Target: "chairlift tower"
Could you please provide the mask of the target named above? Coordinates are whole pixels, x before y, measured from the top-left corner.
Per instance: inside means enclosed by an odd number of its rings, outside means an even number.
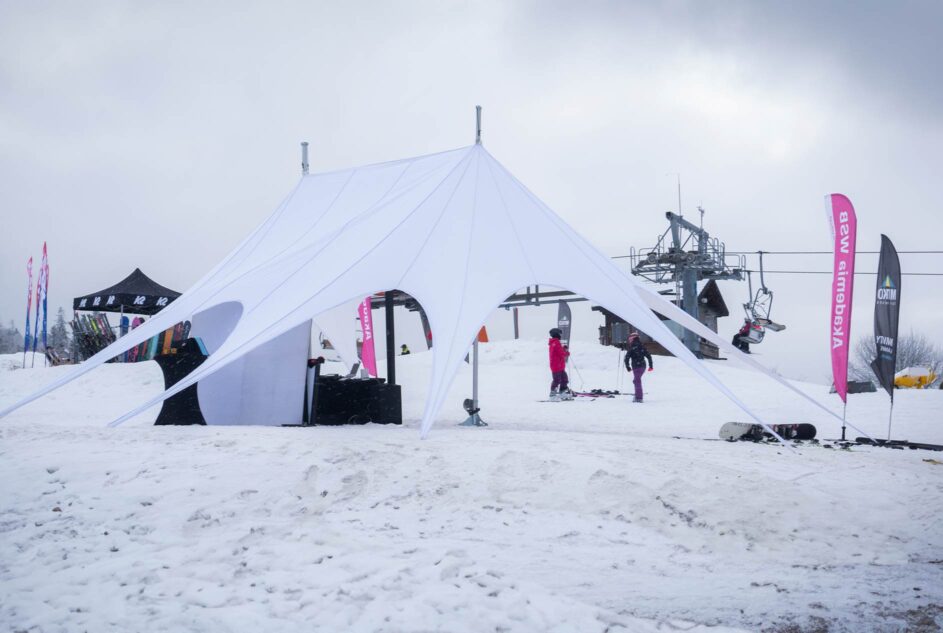
[[[698,319],[697,282],[704,280],[742,280],[746,266],[744,256],[727,256],[724,242],[712,237],[703,227],[704,209],[697,207],[701,217],[701,226],[695,225],[674,212],[665,212],[670,226],[658,239],[654,247],[641,249],[630,248],[630,262],[632,274],[658,284],[675,283],[675,291],[663,291],[662,294],[675,294],[679,306],[693,318]],[[675,324],[676,332],[689,350],[699,356],[700,341],[698,335]],[[728,264],[728,257],[735,257],[734,266]]]

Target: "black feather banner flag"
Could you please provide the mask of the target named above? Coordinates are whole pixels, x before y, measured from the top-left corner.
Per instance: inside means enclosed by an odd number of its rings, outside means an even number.
[[[872,370],[893,401],[894,378],[897,352],[897,342],[899,318],[901,274],[898,255],[892,242],[883,234],[878,268],[874,320],[874,333],[876,348],[876,357],[871,364]]]

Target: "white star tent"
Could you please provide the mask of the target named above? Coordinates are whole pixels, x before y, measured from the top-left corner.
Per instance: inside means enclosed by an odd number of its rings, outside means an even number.
[[[239,423],[292,423],[278,416],[299,416],[310,322],[338,307],[383,290],[399,289],[416,298],[426,311],[434,337],[432,375],[421,426],[421,437],[427,436],[458,368],[485,318],[507,297],[523,287],[541,285],[568,289],[610,310],[645,331],[744,410],[756,422],[767,426],[693,355],[651,310],[669,317],[779,381],[806,399],[810,398],[745,355],[662,297],[638,285],[545,205],[486,151],[481,144],[425,156],[326,173],[305,175],[275,212],[221,263],[158,315],[49,385],[6,410],[1,416],[72,380],[178,322],[193,317],[195,333],[207,340],[211,352],[206,362],[166,392],[112,422],[116,425],[198,381],[201,408],[239,392],[241,400],[208,418]],[[265,396],[267,388],[297,389],[297,398]],[[283,381],[280,366],[291,360],[291,380]],[[833,416],[829,408],[812,401]]]

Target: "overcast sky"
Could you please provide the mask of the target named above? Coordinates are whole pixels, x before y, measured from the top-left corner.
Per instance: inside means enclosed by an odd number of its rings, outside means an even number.
[[[0,205],[4,235],[0,256],[0,318],[24,327],[25,261],[48,241],[51,267],[50,306],[70,308],[72,297],[109,286],[138,266],[161,284],[183,291],[270,213],[299,177],[299,140],[310,140],[313,172],[461,147],[474,141],[474,104],[484,105],[484,143],[491,153],[575,228],[611,256],[652,245],[666,227],[664,211],[677,208],[675,175],[681,173],[683,211],[695,220],[698,203],[706,209],[705,227],[732,250],[829,250],[831,245],[822,196],[833,191],[848,194],[859,213],[859,250],[877,250],[882,231],[902,250],[943,250],[939,187],[943,141],[943,2],[671,2],[315,3],[265,2],[54,3],[0,2]],[[757,348],[766,363],[789,375],[827,381],[829,276],[770,275],[766,281],[775,294],[773,318],[788,325]],[[901,325],[943,340],[943,277],[904,277]],[[853,336],[871,333],[874,277],[858,276]],[[775,270],[830,270],[830,256],[768,257],[765,264]],[[734,315],[720,324],[725,337],[737,329],[747,284],[725,283],[722,289]],[[904,272],[943,272],[943,256],[901,255]],[[576,327],[587,339],[598,324],[587,315]],[[877,255],[861,255],[858,270],[875,271]],[[527,336],[544,336],[542,321]]]

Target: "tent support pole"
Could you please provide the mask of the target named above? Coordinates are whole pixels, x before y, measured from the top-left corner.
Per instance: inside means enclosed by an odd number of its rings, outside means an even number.
[[[481,144],[481,114],[482,108],[480,105],[476,105],[476,144],[479,145]]]
[[[309,171],[308,152],[308,148],[309,142],[305,141],[301,142],[302,156],[302,171],[303,175],[308,175]]]
[[[478,356],[479,342],[476,336],[473,346],[473,392],[472,396],[473,402],[473,407],[477,409],[478,407],[478,382],[479,358]]]
[[[514,340],[519,340],[519,325],[518,308],[514,306],[513,311]]]
[[[478,403],[478,371],[479,367],[478,356],[479,343],[477,333],[473,344],[472,359],[472,392],[471,407],[468,406],[469,400],[464,401],[466,410],[469,414],[468,418],[459,425],[466,426],[483,427],[488,425],[480,417]]]
[[[395,371],[395,343],[394,330],[393,291],[386,291],[384,301],[384,307],[386,330],[387,375],[387,383],[391,385],[396,384]]]

